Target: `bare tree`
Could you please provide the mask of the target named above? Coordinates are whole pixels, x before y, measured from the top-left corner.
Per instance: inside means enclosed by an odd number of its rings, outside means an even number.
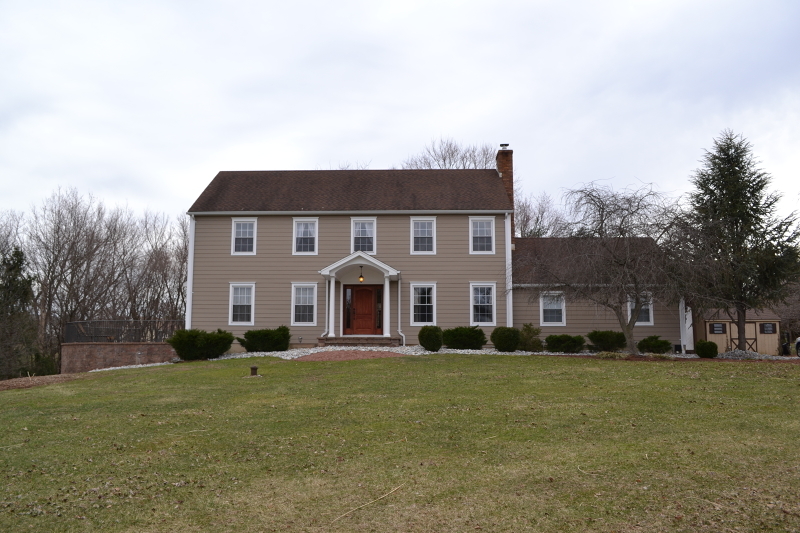
[[[538,245],[530,256],[518,258],[516,276],[521,282],[529,284],[537,295],[543,292],[560,291],[567,299],[594,303],[613,311],[627,340],[627,348],[630,353],[638,353],[633,334],[635,325],[643,311],[652,313],[652,301],[670,302],[680,297],[666,269],[667,263],[660,244],[669,234],[674,203],[648,186],[637,189],[616,191],[609,187],[591,183],[583,187],[568,192],[566,197],[570,222],[566,228],[568,236],[560,238],[538,239]]]
[[[493,146],[487,143],[480,145],[462,145],[451,138],[441,138],[437,141],[433,140],[425,146],[420,154],[408,157],[402,164],[401,169],[492,169],[496,168],[495,158],[496,150]]]
[[[514,195],[515,205],[514,213],[517,237],[553,237],[562,236],[566,233],[568,225],[566,216],[547,193],[543,192],[537,195],[531,194],[525,195],[521,189],[517,188]]]

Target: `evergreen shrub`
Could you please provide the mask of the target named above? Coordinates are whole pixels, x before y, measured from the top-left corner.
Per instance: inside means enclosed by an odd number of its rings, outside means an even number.
[[[221,329],[211,333],[198,329],[194,329],[186,330],[176,330],[172,336],[165,341],[171,345],[179,357],[183,360],[195,360],[215,358],[220,356],[229,350],[234,339],[232,334]]]
[[[520,333],[520,342],[518,348],[520,350],[531,352],[540,352],[544,351],[544,346],[539,336],[541,333],[541,328],[537,328],[529,323],[524,323]]]
[[[572,336],[565,334],[560,335],[548,335],[545,340],[546,350],[550,352],[577,353],[583,349],[584,343],[584,339],[582,335]]]
[[[622,332],[607,330],[594,330],[589,333],[586,336],[592,343],[596,350],[601,351],[617,351],[625,348],[627,343],[624,333]]]
[[[432,352],[438,352],[441,348],[443,344],[443,333],[441,328],[437,326],[423,326],[418,333],[418,339],[421,346],[426,350]]]
[[[698,356],[702,358],[715,358],[718,354],[718,347],[716,343],[712,341],[707,341],[700,339],[695,344],[695,351]]]
[[[520,332],[518,329],[511,327],[496,327],[492,333],[490,338],[496,349],[501,352],[513,352],[517,350],[520,343]]]
[[[485,334],[477,325],[470,327],[459,327],[447,329],[443,331],[443,343],[448,347],[454,349],[469,349],[480,350],[487,341]]]
[[[284,351],[288,350],[291,337],[290,329],[287,326],[283,325],[275,329],[270,329],[250,330],[244,333],[244,338],[237,337],[236,340],[244,347],[247,352],[267,352]]]
[[[668,352],[672,349],[672,345],[669,340],[661,339],[657,334],[652,336],[648,336],[637,343],[638,350],[642,353],[646,353],[663,354]]]

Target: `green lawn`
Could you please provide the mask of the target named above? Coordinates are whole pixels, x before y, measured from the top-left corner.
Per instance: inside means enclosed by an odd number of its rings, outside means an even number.
[[[0,531],[703,531],[800,531],[800,365],[768,362],[678,361],[641,362],[536,356],[438,355],[357,361],[317,363],[261,359],[215,361],[89,374],[75,381],[38,388],[0,392]],[[257,364],[262,378],[248,378],[250,364]]]

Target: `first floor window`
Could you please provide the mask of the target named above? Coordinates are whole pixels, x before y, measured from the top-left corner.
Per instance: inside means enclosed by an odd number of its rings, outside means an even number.
[[[316,315],[315,311],[316,303],[316,284],[293,284],[293,306],[292,325],[316,325]]]
[[[435,325],[435,285],[431,284],[411,284],[412,298],[412,325]]]
[[[651,300],[645,296],[645,300],[637,316],[636,325],[653,325],[652,306],[652,300]],[[635,301],[631,300],[629,306],[629,317],[634,311],[636,306]]]
[[[495,325],[495,288],[494,284],[471,284],[471,325]]]
[[[232,254],[240,254],[251,255],[255,254],[256,224],[255,219],[233,219]]]
[[[777,330],[776,323],[760,323],[760,333],[765,334],[773,334],[777,333]]]
[[[547,293],[540,296],[541,321],[541,325],[546,325],[550,326],[557,325],[565,325],[565,311],[564,307],[565,302],[563,294],[559,293]]]
[[[229,325],[253,325],[254,284],[231,284],[230,291],[230,308]]]

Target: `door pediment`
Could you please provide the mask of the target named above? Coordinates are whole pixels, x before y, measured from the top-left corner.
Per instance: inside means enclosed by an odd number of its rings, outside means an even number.
[[[392,281],[397,280],[401,271],[395,269],[388,265],[363,252],[359,251],[351,254],[319,271],[321,275],[328,278],[335,277],[339,271],[355,266],[366,266],[371,267],[381,272]]]

